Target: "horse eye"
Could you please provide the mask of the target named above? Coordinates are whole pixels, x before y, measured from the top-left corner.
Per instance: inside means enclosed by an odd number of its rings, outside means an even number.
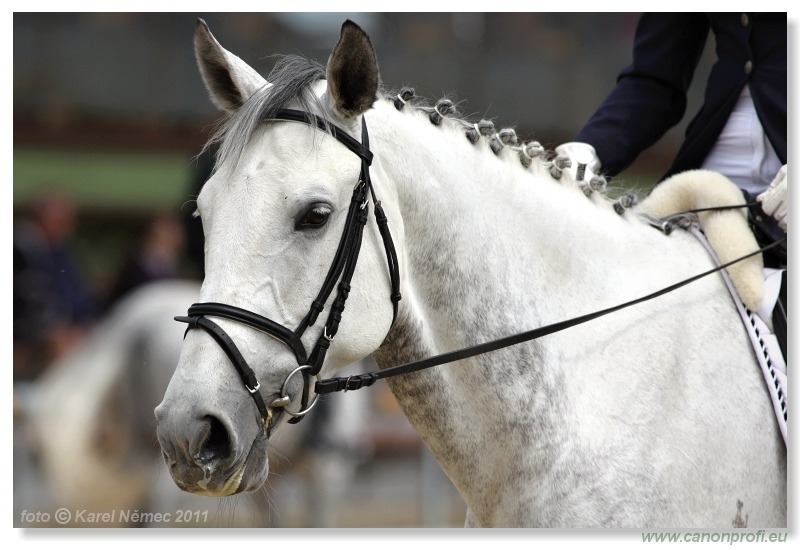
[[[315,206],[304,214],[299,220],[296,225],[296,229],[309,229],[320,228],[327,222],[331,212],[329,208],[322,206]]]

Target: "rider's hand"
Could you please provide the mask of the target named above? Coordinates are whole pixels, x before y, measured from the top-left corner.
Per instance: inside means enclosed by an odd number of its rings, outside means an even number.
[[[788,221],[787,178],[787,164],[783,166],[767,189],[757,197],[757,201],[761,203],[763,211],[777,220],[780,228],[787,232]]]
[[[571,176],[577,181],[583,181],[588,182],[595,176],[600,176],[601,165],[600,161],[593,146],[587,143],[575,142],[570,142],[558,146],[554,149],[558,157],[565,157],[571,160],[571,165],[568,169]]]

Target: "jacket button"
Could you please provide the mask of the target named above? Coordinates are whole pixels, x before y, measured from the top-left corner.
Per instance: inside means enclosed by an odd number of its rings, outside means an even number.
[[[741,22],[742,26],[746,27],[749,23],[749,17],[746,13],[742,13],[741,16]]]
[[[745,64],[744,67],[745,74],[749,74],[752,72],[753,66],[752,62],[748,60]]]

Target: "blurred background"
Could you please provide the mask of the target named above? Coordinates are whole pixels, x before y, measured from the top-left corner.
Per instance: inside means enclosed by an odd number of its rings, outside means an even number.
[[[196,17],[203,17],[223,45],[266,76],[274,64],[273,54],[301,54],[324,63],[336,41],[342,21],[350,17],[368,32],[376,49],[384,85],[391,91],[407,85],[431,101],[447,96],[459,102],[460,111],[472,119],[488,118],[550,148],[570,140],[614,85],[617,73],[628,63],[638,14],[526,13],[14,13],[13,22],[14,405],[14,527],[58,526],[55,510],[118,511],[113,524],[140,527],[175,526],[175,510],[186,510],[184,526],[366,527],[463,526],[464,505],[406,421],[384,385],[330,398],[304,428],[277,445],[273,478],[262,493],[225,500],[188,497],[176,489],[163,468],[154,437],[153,407],[158,403],[175,364],[184,327],[171,320],[192,302],[202,276],[191,203],[208,170],[208,158],[196,158],[219,115],[209,101],[194,61],[192,41]],[[679,143],[685,122],[614,181],[616,185],[647,188],[664,172]],[[160,526],[151,516],[119,517],[121,509],[172,513],[173,524]],[[712,36],[694,79],[704,81],[714,57]],[[686,113],[694,114],[702,101],[696,85]],[[69,518],[65,525],[88,526],[83,516]]]

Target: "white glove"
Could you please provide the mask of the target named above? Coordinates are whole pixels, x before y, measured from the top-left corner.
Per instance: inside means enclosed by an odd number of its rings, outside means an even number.
[[[787,165],[783,165],[774,179],[767,189],[757,197],[757,201],[761,203],[763,211],[777,220],[780,228],[787,232],[788,218],[787,181]]]
[[[593,146],[587,143],[575,142],[570,142],[558,146],[554,149],[558,157],[565,157],[571,160],[571,166],[567,169],[574,180],[588,182],[594,177],[600,175],[601,165],[600,161]],[[581,171],[581,166],[583,166],[583,171]]]

